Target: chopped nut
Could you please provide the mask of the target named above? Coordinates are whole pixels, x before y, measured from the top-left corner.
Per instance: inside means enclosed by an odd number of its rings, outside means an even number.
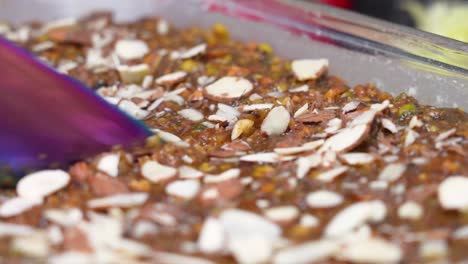
[[[248,80],[243,78],[235,77],[224,77],[209,85],[204,88],[205,96],[215,101],[224,102],[229,102],[247,95],[253,90],[253,84]]]
[[[194,122],[199,122],[203,120],[204,119],[204,115],[200,112],[194,109],[183,109],[178,111],[178,114],[187,119]]]
[[[322,75],[327,72],[329,65],[329,61],[326,59],[302,59],[300,60],[294,60],[291,65],[293,72],[298,80],[303,81],[311,79],[317,79]]]
[[[265,118],[261,126],[261,130],[270,136],[274,135],[278,135],[284,133],[288,127],[290,120],[290,115],[288,111],[283,106],[279,106],[272,109]]]
[[[142,176],[146,178],[148,180],[155,183],[169,179],[173,177],[177,174],[177,170],[174,168],[167,166],[161,164],[155,161],[148,161],[143,164],[141,168],[141,172]]]
[[[115,177],[118,175],[118,171],[120,156],[119,154],[107,154],[100,158],[97,165],[97,169],[108,174],[109,175]]]
[[[150,70],[147,64],[138,64],[140,65],[129,66],[125,65],[121,65],[117,67],[120,77],[123,82],[127,84],[141,84],[146,75],[147,77],[148,75]]]
[[[445,209],[451,209],[463,211],[468,209],[468,195],[466,195],[468,192],[468,177],[462,176],[450,176],[441,183],[438,188],[438,197],[440,205]]]
[[[254,122],[254,121],[247,119],[240,119],[242,120],[238,120],[234,126],[231,135],[231,140],[234,140],[240,137],[243,133],[247,131],[253,126]]]
[[[187,75],[187,73],[183,71],[179,71],[171,73],[161,76],[155,80],[155,83],[162,85],[170,85],[178,83],[184,80]]]
[[[140,40],[126,40],[122,39],[124,40],[119,40],[115,45],[115,53],[121,58],[127,60],[139,59],[146,55],[150,51],[149,48],[145,42]]]
[[[25,176],[19,181],[16,187],[17,194],[22,197],[26,198],[30,198],[33,200],[41,199],[67,186],[70,180],[70,175],[66,172],[62,170],[44,170],[32,173]]]
[[[321,191],[316,191],[308,194],[306,197],[306,202],[309,207],[314,208],[325,208],[334,207],[339,205],[343,202],[343,198],[340,194],[333,192],[325,190],[319,190]]]
[[[181,181],[176,181],[169,183],[166,187],[166,192],[170,195],[185,199],[191,199],[196,196],[200,189],[200,183],[196,180],[179,180]]]
[[[420,219],[421,218],[423,213],[423,209],[422,206],[417,203],[410,201],[408,201],[401,205],[398,209],[398,216],[403,219],[416,220]]]

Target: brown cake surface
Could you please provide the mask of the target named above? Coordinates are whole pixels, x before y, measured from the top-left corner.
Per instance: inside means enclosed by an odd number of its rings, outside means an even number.
[[[112,104],[147,124],[155,133],[144,146],[131,151],[113,150],[74,164],[66,171],[48,170],[26,175],[15,189],[1,191],[0,218],[0,251],[3,263],[27,263],[31,260],[54,263],[383,263],[450,263],[468,261],[468,140],[468,114],[459,109],[444,109],[423,105],[404,93],[395,98],[370,84],[350,87],[333,73],[326,58],[303,58],[288,60],[277,57],[268,43],[241,43],[230,39],[228,30],[220,23],[207,30],[197,28],[175,29],[163,19],[149,18],[126,24],[113,23],[111,14],[97,13],[79,20],[67,19],[45,24],[32,23],[20,27],[2,26],[3,35],[28,49],[58,70],[83,82]]]

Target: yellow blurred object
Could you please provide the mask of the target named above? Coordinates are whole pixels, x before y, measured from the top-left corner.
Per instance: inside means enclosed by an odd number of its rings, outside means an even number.
[[[446,1],[435,2],[426,7],[418,1],[403,1],[402,8],[410,13],[415,20],[416,24],[419,29],[468,43],[468,4],[459,2],[453,3]]]

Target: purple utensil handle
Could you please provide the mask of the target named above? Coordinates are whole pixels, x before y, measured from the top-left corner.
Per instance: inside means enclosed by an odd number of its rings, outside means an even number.
[[[0,38],[0,167],[5,170],[18,171],[48,167],[52,164],[64,164],[81,159],[87,156],[108,150],[113,146],[120,145],[128,147],[135,143],[140,143],[151,134],[150,130],[142,123],[131,118],[106,102],[92,91],[76,80],[58,72],[35,59],[27,52],[4,39]]]

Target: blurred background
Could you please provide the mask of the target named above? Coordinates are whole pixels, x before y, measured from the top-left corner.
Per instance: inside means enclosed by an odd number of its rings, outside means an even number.
[[[468,42],[468,0],[315,0],[315,1],[354,11],[374,17],[409,26],[418,28],[422,30],[441,35],[461,41]]]

